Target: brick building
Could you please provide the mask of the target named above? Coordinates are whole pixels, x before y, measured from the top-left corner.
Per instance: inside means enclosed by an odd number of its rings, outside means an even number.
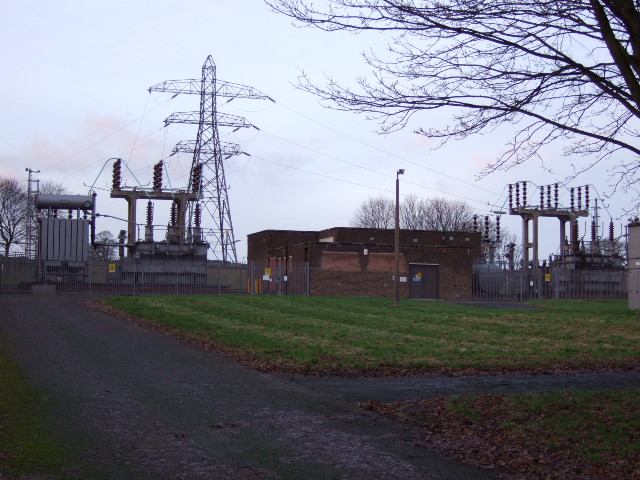
[[[273,289],[276,281],[281,293],[308,294],[315,296],[366,296],[393,297],[394,250],[395,234],[394,229],[378,229],[334,227],[326,230],[310,231],[266,230],[248,235],[248,261],[253,264],[264,264],[269,275],[263,277],[270,282],[265,288]],[[400,230],[400,290],[402,298],[413,298],[455,300],[470,300],[472,296],[472,267],[475,260],[481,256],[481,233]]]

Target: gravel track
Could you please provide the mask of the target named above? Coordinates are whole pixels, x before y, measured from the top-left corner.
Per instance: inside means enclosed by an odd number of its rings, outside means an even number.
[[[86,298],[79,296],[0,295],[0,333],[29,379],[44,393],[56,429],[76,454],[74,465],[62,478],[95,479],[200,479],[250,480],[277,479],[411,480],[434,479],[493,479],[493,473],[459,464],[415,446],[411,435],[393,423],[367,413],[348,402],[281,377],[255,372],[224,356],[208,352],[178,340],[84,306]]]
[[[258,373],[221,354],[206,351],[164,334],[141,327],[126,320],[87,308],[83,296],[0,295],[0,334],[30,380],[44,393],[56,431],[69,443],[77,458],[63,478],[94,479],[183,479],[268,480],[272,479],[413,480],[439,479],[476,480],[496,478],[495,472],[464,466],[417,446],[412,433],[392,422],[356,407],[353,402],[375,400],[384,402],[473,393],[510,393],[599,388],[640,388],[640,371],[607,372],[566,375],[524,375],[465,377],[319,378]]]

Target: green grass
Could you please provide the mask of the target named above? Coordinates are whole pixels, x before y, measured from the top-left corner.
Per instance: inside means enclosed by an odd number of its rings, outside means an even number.
[[[0,479],[4,473],[9,478],[21,478],[34,475],[58,475],[66,465],[67,452],[46,423],[44,405],[40,393],[28,384],[19,367],[8,355],[0,340]]]
[[[640,432],[640,391],[599,390],[589,391],[555,392],[540,394],[466,396],[448,400],[450,410],[476,424],[493,425],[497,423],[500,434],[537,442],[552,451],[579,455],[596,464],[608,461],[612,456],[640,458],[640,444],[636,440]]]
[[[390,369],[404,369],[409,371],[476,370],[524,370],[537,369],[622,367],[640,364],[640,313],[628,309],[626,301],[559,301],[537,302],[542,308],[534,310],[486,309],[435,302],[403,301],[400,307],[393,307],[389,299],[367,298],[349,298],[249,296],[138,296],[107,298],[107,302],[117,308],[191,336],[248,355],[256,361],[284,370],[321,371],[372,371]]]
[[[469,460],[469,452],[473,452],[473,459],[483,465],[495,467],[519,477],[526,471],[529,475],[521,478],[539,478],[564,480],[590,478],[635,478],[640,460],[640,391],[596,390],[533,394],[485,394],[381,404],[376,402],[365,402],[362,406],[420,427],[427,445],[446,445],[447,453],[465,461]]]

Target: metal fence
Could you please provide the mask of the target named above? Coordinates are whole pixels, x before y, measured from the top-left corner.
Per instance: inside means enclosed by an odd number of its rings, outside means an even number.
[[[286,262],[252,262],[248,264],[232,264],[212,261],[177,258],[139,259],[129,257],[110,262],[90,261],[86,263],[60,262],[39,262],[23,257],[0,257],[0,293],[48,293],[71,294],[75,293],[132,295],[143,294],[233,294],[256,295],[311,295],[311,281],[316,281],[316,295],[319,280],[316,273],[306,264],[293,264]],[[479,301],[519,301],[533,299],[571,299],[627,298],[627,271],[623,269],[596,269],[542,268],[535,270],[508,269],[496,264],[477,264],[473,270],[473,299]]]
[[[617,269],[577,269],[561,267],[532,270],[506,269],[496,264],[482,264],[474,266],[473,283],[473,299],[479,301],[521,301],[535,299],[627,299],[627,271],[621,268]]]
[[[114,261],[64,262],[40,262],[24,257],[0,257],[0,293],[29,293],[33,292],[67,294],[75,293],[133,295],[142,294],[238,294],[261,295],[309,295],[309,269],[307,265],[293,265],[253,262],[246,264],[232,264],[213,261],[178,258],[153,258],[149,259],[129,257]]]

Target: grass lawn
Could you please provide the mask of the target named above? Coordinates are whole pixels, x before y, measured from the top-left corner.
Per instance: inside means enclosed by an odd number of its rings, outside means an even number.
[[[305,373],[395,374],[400,373],[466,373],[481,371],[551,371],[606,368],[622,368],[640,365],[640,312],[629,310],[626,301],[554,301],[534,302],[542,308],[533,310],[489,309],[443,303],[405,300],[400,307],[392,307],[390,299],[370,298],[338,298],[277,296],[135,296],[106,298],[106,302],[116,308],[174,331],[217,346],[263,369]]]
[[[29,385],[18,366],[7,354],[0,339],[0,479],[5,475],[10,475],[6,478],[41,478],[36,475],[49,474],[59,474],[66,465],[68,454],[60,439],[55,436],[45,421],[45,408],[40,393]]]
[[[601,390],[536,394],[498,395],[470,395],[459,397],[384,404],[369,402],[361,406],[414,425],[421,433],[421,442],[429,448],[436,448],[458,459],[480,465],[490,465],[521,479],[577,480],[592,479],[627,479],[640,478],[640,391]]]

